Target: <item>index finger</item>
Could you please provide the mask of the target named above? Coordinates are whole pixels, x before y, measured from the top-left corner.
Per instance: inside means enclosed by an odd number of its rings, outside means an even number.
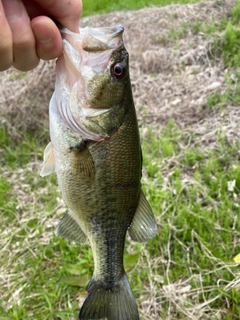
[[[34,0],[34,2],[38,5],[48,14],[57,21],[59,22],[65,27],[74,32],[79,32],[79,20],[81,15],[82,9],[82,1],[80,0],[60,0],[62,1],[56,0]],[[39,16],[39,8],[37,9],[36,7],[36,12],[34,12],[34,8],[33,6],[31,14],[35,16]],[[25,4],[29,2],[29,0],[22,0]]]

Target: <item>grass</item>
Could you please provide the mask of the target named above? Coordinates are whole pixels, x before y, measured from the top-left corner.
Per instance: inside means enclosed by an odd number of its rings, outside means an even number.
[[[240,59],[239,49],[240,45],[240,1],[238,0],[232,10],[232,14],[230,19],[223,18],[220,24],[217,29],[213,24],[213,28],[208,28],[212,33],[216,35],[214,40],[212,44],[211,53],[215,58],[217,56],[224,61],[226,68],[232,69],[231,79],[228,77],[226,77],[227,88],[228,87],[227,91],[223,93],[215,93],[209,96],[207,100],[207,105],[210,107],[217,105],[224,106],[228,102],[238,104],[240,100],[240,79],[239,75]]]
[[[144,159],[142,180],[144,191],[154,211],[158,223],[159,231],[157,236],[146,244],[137,244],[128,239],[125,252],[125,265],[132,288],[139,304],[142,319],[223,319],[228,320],[239,319],[240,311],[240,291],[239,264],[233,261],[240,252],[239,244],[240,236],[239,216],[240,198],[239,142],[228,142],[225,132],[219,130],[215,144],[209,146],[203,145],[202,137],[189,129],[183,131],[173,122],[169,122],[160,132],[150,129],[143,133],[142,146]],[[30,133],[23,136],[20,144],[13,141],[3,126],[0,130],[0,212],[1,216],[0,235],[0,320],[76,319],[81,304],[86,296],[85,287],[93,272],[93,259],[89,246],[81,246],[55,236],[54,231],[65,210],[54,174],[43,179],[39,174],[46,137],[38,139]],[[236,99],[236,93],[239,89],[237,70],[235,83],[226,78],[229,84],[227,93],[220,94],[208,98],[209,107]],[[98,6],[96,2],[92,6],[93,13],[115,9],[112,1]],[[240,10],[234,8],[231,23],[236,26]],[[187,26],[183,26],[176,38],[184,36]],[[202,27],[196,22],[193,26],[196,34]],[[231,51],[228,58],[235,62],[235,51]],[[87,11],[91,6],[91,1],[84,3]],[[122,2],[121,9],[127,3]]]
[[[196,35],[202,33],[212,42],[209,57],[215,59],[217,58],[224,61],[225,67],[231,69],[231,76],[226,76],[227,91],[219,93],[220,92],[215,92],[207,97],[207,106],[212,107],[217,105],[222,107],[226,105],[226,103],[233,103],[238,104],[240,101],[240,72],[239,74],[240,60],[240,1],[238,0],[232,10],[232,14],[230,18],[222,17],[221,21],[215,20],[214,16],[211,18],[212,22],[207,24],[199,20],[189,23],[184,23],[177,29],[175,28],[169,31],[165,34],[161,35],[160,45],[164,45],[170,41],[170,40],[175,41],[185,38],[189,35]]]
[[[240,168],[238,161],[239,144],[230,145],[220,132],[216,149],[211,150],[203,149],[199,139],[191,134],[192,144],[186,146],[186,138],[181,131],[170,123],[165,132],[161,132],[161,138],[157,139],[152,133],[147,137],[148,143],[143,144],[145,159],[145,168],[144,183],[148,195],[159,220],[160,230],[159,235],[147,245],[150,257],[161,257],[162,263],[158,264],[151,263],[153,269],[151,273],[163,275],[162,284],[166,286],[181,281],[189,284],[188,291],[199,289],[198,303],[203,302],[219,294],[219,298],[212,303],[211,307],[222,311],[221,316],[231,311],[232,316],[240,313],[240,292],[233,288],[232,292],[227,292],[221,287],[216,286],[221,278],[223,283],[231,283],[238,274],[238,266],[233,264],[233,258],[239,253],[239,223],[237,219],[239,212]],[[165,304],[162,311],[162,318],[166,318],[168,308]],[[182,304],[186,306],[193,304],[187,298]],[[184,319],[183,313],[177,313],[176,319]],[[224,311],[224,304],[231,306],[231,310]],[[166,302],[170,309],[171,300]],[[151,150],[154,144],[154,158]],[[204,288],[201,294],[200,287]],[[162,290],[159,285],[157,290]],[[191,317],[186,312],[185,316]],[[235,187],[230,188],[231,184]]]
[[[240,293],[233,283],[238,280],[239,265],[232,260],[239,252],[239,206],[240,184],[239,143],[229,144],[223,133],[219,132],[217,144],[211,149],[202,148],[201,139],[192,132],[186,133],[181,130],[171,121],[158,137],[151,128],[145,135],[142,146],[144,158],[143,182],[144,190],[155,213],[159,228],[159,234],[146,244],[140,245],[127,240],[125,264],[134,293],[141,305],[144,317],[144,302],[149,299],[149,289],[156,300],[160,302],[156,313],[160,312],[163,319],[167,318],[169,312],[176,315],[176,319],[194,319],[199,306],[205,303],[214,310],[218,310],[224,319],[232,319],[240,313]],[[0,230],[0,260],[1,288],[5,288],[1,295],[0,319],[71,319],[78,314],[79,306],[86,295],[85,287],[93,271],[92,253],[89,247],[71,243],[54,235],[55,228],[65,209],[56,186],[55,176],[43,179],[39,177],[39,157],[33,159],[31,150],[41,148],[38,142],[28,138],[29,158],[13,169],[8,153],[4,153],[3,159],[7,165],[3,167],[0,182],[1,225]],[[1,137],[5,143],[10,140],[5,130]],[[15,147],[16,153],[21,149],[20,145]],[[182,298],[181,294],[183,290],[187,291]],[[178,300],[172,295],[179,295]]]
[[[118,10],[134,10],[139,9],[144,7],[155,6],[163,6],[176,3],[180,3],[182,4],[198,2],[200,0],[133,0],[129,1],[125,0],[122,1],[118,0],[111,1],[103,0],[98,1],[90,0],[83,0],[83,16],[86,16],[94,14],[101,14]]]

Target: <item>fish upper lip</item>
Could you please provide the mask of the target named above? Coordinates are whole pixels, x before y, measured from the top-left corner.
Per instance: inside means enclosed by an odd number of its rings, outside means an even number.
[[[79,28],[80,32],[79,36],[85,36],[89,34],[95,37],[100,39],[103,38],[113,38],[117,37],[123,33],[124,29],[124,27],[120,24],[117,25],[109,27],[105,27],[93,28],[86,26],[88,27],[83,28]],[[64,27],[59,24],[58,25],[58,26],[63,37],[65,35],[63,34],[75,35],[77,34]]]
[[[94,28],[87,27],[85,28],[88,33],[97,38],[100,40],[103,38],[110,39],[116,38],[122,34],[124,30],[124,27],[120,24],[118,24],[118,25],[110,27],[106,27]]]
[[[82,46],[85,51],[93,52],[97,51],[101,51],[118,48],[122,40],[122,35],[125,28],[120,24],[110,27],[105,27],[95,28],[87,27],[78,29],[81,33],[77,34],[65,28],[59,28],[63,39],[69,36],[75,37],[76,39],[76,34],[78,41],[82,43]]]

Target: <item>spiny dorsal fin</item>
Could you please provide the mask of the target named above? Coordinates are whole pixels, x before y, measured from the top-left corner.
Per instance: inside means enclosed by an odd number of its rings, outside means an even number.
[[[79,225],[78,224],[73,218],[70,214],[70,212],[69,210],[61,220],[56,230],[56,235],[68,239],[68,240],[77,242],[83,244],[87,242],[87,238],[86,236]]]
[[[154,237],[156,235],[157,229],[157,225],[151,208],[142,191],[141,192],[141,193],[138,206],[132,222],[130,227],[128,230],[130,236],[134,241],[141,242],[147,241]]]
[[[55,160],[54,153],[53,149],[52,144],[50,141],[49,143],[46,147],[44,151],[44,154],[43,165],[42,169],[39,175],[43,177],[49,175],[54,172],[55,172]]]

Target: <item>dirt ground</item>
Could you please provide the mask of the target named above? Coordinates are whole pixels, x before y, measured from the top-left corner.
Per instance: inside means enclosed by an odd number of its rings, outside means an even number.
[[[157,132],[163,127],[168,120],[172,119],[184,129],[193,131],[202,136],[203,143],[209,144],[215,141],[215,132],[220,128],[226,132],[230,139],[239,138],[240,132],[237,122],[239,118],[239,108],[235,105],[227,105],[223,112],[218,108],[210,108],[206,106],[207,96],[215,92],[223,93],[226,89],[225,76],[231,72],[224,67],[223,62],[219,59],[211,57],[211,49],[212,39],[201,32],[192,32],[193,26],[197,23],[211,24],[220,22],[223,16],[228,17],[236,0],[227,0],[225,1],[213,1],[194,4],[147,8],[136,11],[123,11],[97,16],[88,17],[81,20],[81,27],[88,25],[93,27],[111,25],[122,23],[125,29],[124,38],[125,44],[130,54],[130,68],[133,91],[140,127],[145,127],[152,124]],[[12,69],[0,73],[0,121],[7,124],[13,136],[18,137],[27,130],[32,129],[40,133],[44,130],[48,130],[48,104],[54,88],[54,69],[55,61],[47,62],[42,61],[37,69],[27,73],[22,73]],[[179,34],[180,39],[174,40],[172,34]],[[185,27],[182,37],[181,31]]]

